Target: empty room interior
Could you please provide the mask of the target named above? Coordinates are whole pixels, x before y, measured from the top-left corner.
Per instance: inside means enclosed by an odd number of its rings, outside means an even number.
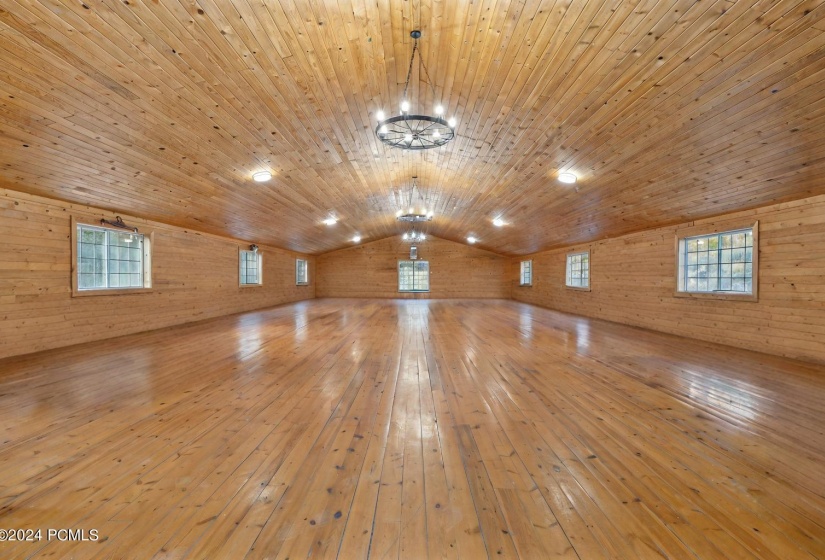
[[[825,1],[778,0],[2,0],[0,18],[0,559],[429,559],[825,559]]]

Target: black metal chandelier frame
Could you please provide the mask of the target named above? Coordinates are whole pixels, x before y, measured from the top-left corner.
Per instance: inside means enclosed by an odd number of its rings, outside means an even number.
[[[378,124],[376,128],[376,134],[383,143],[393,147],[414,150],[420,150],[436,148],[446,144],[455,138],[454,130],[444,118],[425,115],[410,115],[404,114],[388,118]]]
[[[422,150],[436,148],[444,145],[455,139],[454,120],[449,121],[439,116],[409,114],[402,106],[402,113],[379,121],[375,129],[376,136],[386,145],[397,148],[411,150]],[[418,30],[414,30],[409,34],[414,39],[414,44],[404,88],[403,98],[406,102],[409,85],[419,40],[422,33]],[[436,98],[435,89],[431,81],[426,67],[419,52],[419,63],[424,73],[427,83],[430,87],[434,99]]]
[[[426,239],[426,235],[423,231],[419,231],[414,228],[409,232],[403,234],[402,239],[409,243],[423,243]]]

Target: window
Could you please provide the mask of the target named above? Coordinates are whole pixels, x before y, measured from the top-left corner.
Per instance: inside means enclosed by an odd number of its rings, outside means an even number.
[[[754,296],[756,292],[756,223],[753,227],[704,235],[685,237],[678,240],[678,292],[690,294],[700,294],[746,296]]]
[[[307,260],[303,259],[296,259],[296,285],[308,285],[308,264]]]
[[[584,289],[589,289],[589,252],[572,253],[567,255],[566,266],[566,286],[571,288]]]
[[[519,286],[532,286],[532,260],[527,260],[525,261],[521,261],[520,266],[520,275]]]
[[[415,261],[409,260],[407,261],[399,261],[398,266],[398,292],[429,292],[429,262],[417,260]]]
[[[76,224],[76,284],[74,288],[77,293],[104,290],[129,290],[151,288],[150,253],[150,241],[147,236],[129,231],[120,231],[101,227],[82,224]]]
[[[239,272],[240,286],[254,286],[262,284],[262,256],[258,251],[241,250],[239,254],[239,264],[240,268]]]

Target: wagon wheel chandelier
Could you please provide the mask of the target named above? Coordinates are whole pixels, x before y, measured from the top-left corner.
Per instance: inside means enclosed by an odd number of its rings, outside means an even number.
[[[455,127],[457,123],[455,116],[446,121],[443,117],[445,111],[443,106],[438,103],[434,109],[435,116],[416,114],[410,114],[411,105],[407,96],[415,57],[418,50],[418,41],[421,36],[421,31],[413,30],[410,34],[414,41],[410,63],[406,79],[403,98],[400,107],[401,111],[399,115],[386,118],[383,111],[378,111],[376,115],[379,121],[375,131],[378,138],[385,144],[392,147],[409,150],[421,150],[441,147],[455,138]],[[437,99],[435,90],[423,60],[419,52],[419,64],[424,73],[427,82],[432,92],[433,99]]]
[[[420,191],[420,189],[418,194],[421,199],[420,209],[415,207],[415,194],[417,187],[417,176],[412,176],[413,181],[407,206],[407,211],[399,210],[396,214],[396,219],[400,222],[406,222],[414,225],[411,230],[403,234],[402,239],[409,242],[422,242],[426,240],[426,236],[424,232],[416,229],[415,224],[432,221],[433,215],[433,210],[425,208],[427,204]]]

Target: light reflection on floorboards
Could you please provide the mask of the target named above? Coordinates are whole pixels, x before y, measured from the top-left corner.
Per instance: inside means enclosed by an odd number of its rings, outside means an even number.
[[[0,361],[0,529],[43,530],[34,542],[0,542],[2,558],[446,558],[825,558],[825,367],[563,314],[510,301],[460,300],[415,301],[322,299]],[[47,536],[47,529],[97,530],[97,541],[69,542]]]

